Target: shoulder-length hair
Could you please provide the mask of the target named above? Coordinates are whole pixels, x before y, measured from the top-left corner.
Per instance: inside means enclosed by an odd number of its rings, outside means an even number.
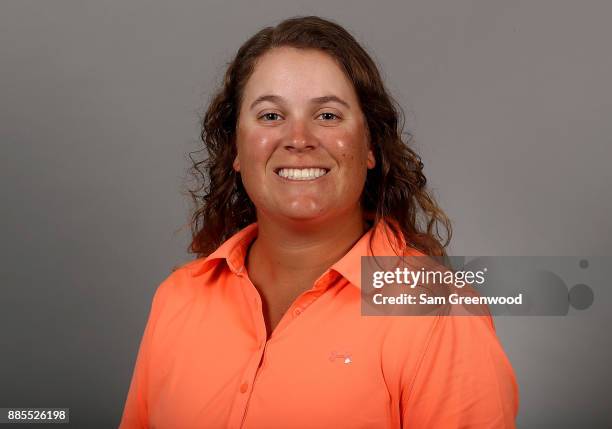
[[[284,46],[302,49],[314,49],[322,51],[334,58],[353,85],[365,117],[376,161],[375,168],[368,170],[361,201],[364,212],[372,218],[374,227],[383,219],[387,221],[395,237],[427,255],[446,256],[445,249],[452,235],[450,221],[426,189],[426,180],[421,159],[410,147],[411,136],[408,132],[405,139],[398,121],[401,108],[387,92],[375,63],[358,42],[340,24],[315,16],[299,16],[286,19],[274,27],[263,28],[241,46],[227,68],[222,86],[212,98],[201,124],[201,138],[208,155],[207,159],[197,160],[190,154],[193,165],[190,170],[197,182],[197,188],[187,190],[196,205],[190,221],[192,240],[187,251],[200,257],[209,255],[227,239],[242,228],[256,221],[255,207],[244,189],[239,173],[233,170],[232,164],[237,152],[235,141],[237,121],[245,86],[259,58],[271,49]],[[445,240],[439,231],[440,224],[446,231]]]

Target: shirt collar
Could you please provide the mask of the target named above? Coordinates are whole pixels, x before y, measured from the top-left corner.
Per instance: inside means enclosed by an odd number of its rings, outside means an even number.
[[[383,219],[376,226],[369,229],[342,258],[332,265],[329,270],[334,270],[347,279],[350,283],[359,288],[361,287],[361,256],[397,256],[404,249],[403,255],[415,256],[424,254],[415,249],[406,247],[404,238],[397,241],[387,221]],[[193,261],[189,264],[192,268],[192,275],[198,275],[206,271],[220,261],[225,260],[232,273],[239,274],[243,271],[247,250],[251,242],[256,238],[258,230],[258,223],[254,222],[240,230],[224,242],[212,253],[206,257]],[[370,249],[369,241],[372,234],[372,249]]]

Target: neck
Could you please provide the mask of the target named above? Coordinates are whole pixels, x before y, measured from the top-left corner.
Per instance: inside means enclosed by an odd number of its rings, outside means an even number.
[[[334,263],[347,253],[350,249],[363,235],[368,230],[368,224],[363,220],[363,211],[357,211],[335,222],[327,222],[309,226],[307,222],[281,222],[258,213],[258,235],[251,244],[246,260],[247,270],[251,272],[256,270],[259,274],[279,285],[295,284],[298,278],[305,288],[309,286]]]

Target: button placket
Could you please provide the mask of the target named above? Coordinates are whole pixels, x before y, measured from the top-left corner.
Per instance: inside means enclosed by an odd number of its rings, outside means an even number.
[[[247,415],[250,399],[254,389],[257,378],[262,368],[265,358],[267,344],[265,326],[263,318],[257,317],[262,314],[261,305],[261,299],[255,287],[249,277],[246,269],[243,264],[238,271],[237,274],[248,287],[244,289],[248,307],[250,307],[253,322],[256,328],[256,337],[254,341],[252,352],[252,356],[247,367],[242,375],[242,379],[237,387],[236,395],[237,395],[232,412],[230,427],[240,427]]]
[[[260,367],[263,357],[265,345],[265,341],[261,341],[256,345],[259,346],[255,349],[254,354],[247,368],[244,372],[242,381],[238,387],[238,391],[233,413],[234,417],[235,427],[239,427],[246,417],[248,410],[250,400],[256,381],[261,369]],[[230,426],[234,427],[231,423]]]
[[[240,275],[242,281],[244,281],[248,286],[245,290],[246,295],[248,300],[250,300],[252,306],[253,312],[251,313],[253,317],[252,319],[254,324],[255,325],[259,335],[266,336],[266,332],[265,323],[263,318],[261,298],[257,289],[251,280],[246,269],[244,269]],[[241,267],[244,268],[244,265]]]

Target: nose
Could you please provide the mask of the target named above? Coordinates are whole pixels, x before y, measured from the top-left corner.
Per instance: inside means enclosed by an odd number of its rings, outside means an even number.
[[[315,149],[317,142],[315,136],[310,131],[307,124],[304,120],[296,119],[293,120],[291,125],[288,129],[288,133],[284,147],[289,151],[298,151],[298,152]]]

